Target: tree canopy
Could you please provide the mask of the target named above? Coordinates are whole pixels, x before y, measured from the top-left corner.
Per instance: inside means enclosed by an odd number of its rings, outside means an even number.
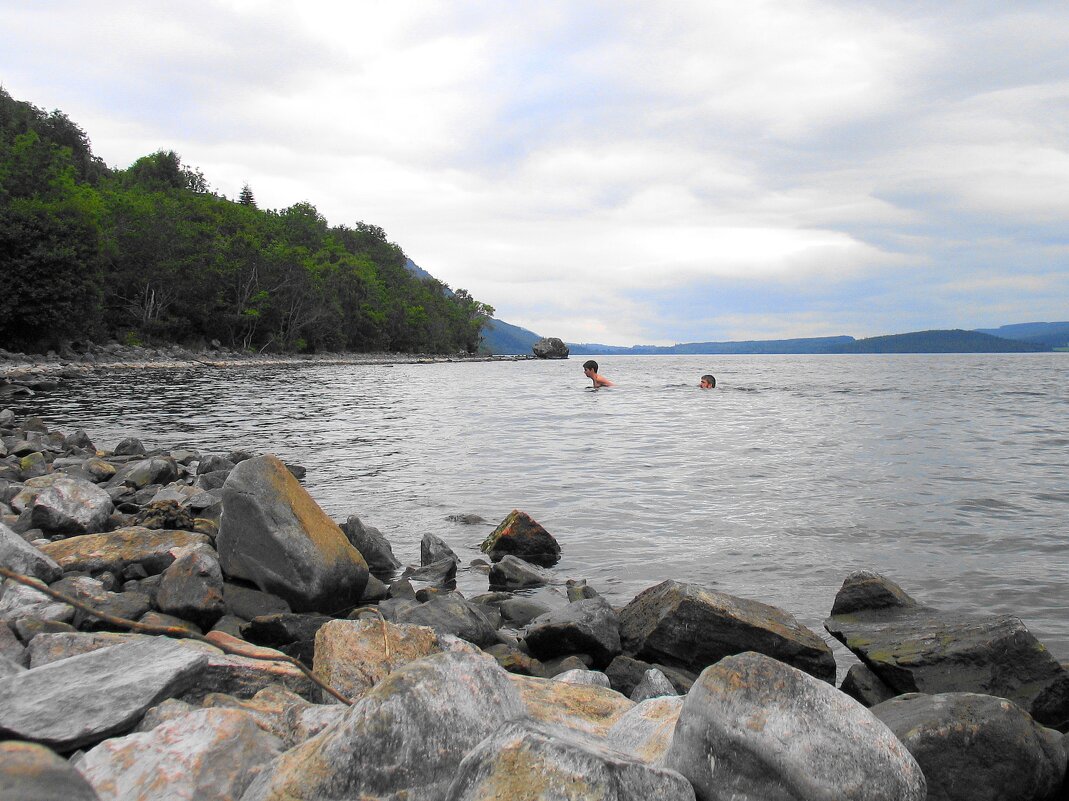
[[[492,308],[434,279],[418,278],[406,270],[406,255],[379,227],[363,222],[332,227],[311,203],[301,202],[281,210],[260,210],[247,183],[236,202],[213,193],[203,173],[185,164],[177,153],[163,150],[141,157],[126,169],[110,169],[92,153],[88,136],[58,110],[48,114],[28,103],[15,100],[0,87],[0,347],[39,351],[73,338],[116,338],[128,342],[172,342],[195,345],[216,339],[234,348],[282,351],[324,351],[475,352]]]

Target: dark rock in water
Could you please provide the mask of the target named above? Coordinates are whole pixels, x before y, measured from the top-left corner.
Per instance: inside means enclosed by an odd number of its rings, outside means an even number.
[[[363,593],[368,574],[367,565],[334,521],[330,519],[276,457],[266,456],[242,461],[234,468],[223,488],[223,512],[216,544],[224,573],[253,582],[263,590],[283,597],[297,611],[336,611],[356,604]]]
[[[146,449],[139,439],[135,438],[125,438],[116,445],[112,452],[116,456],[122,456],[143,455],[147,453]]]
[[[494,588],[516,589],[541,586],[547,584],[551,581],[551,575],[545,570],[516,557],[507,554],[492,566],[489,576],[489,587]]]
[[[228,453],[225,458],[235,465],[250,459],[256,458],[256,454],[250,451],[238,449]]]
[[[341,528],[350,542],[361,554],[372,572],[388,574],[401,567],[402,563],[394,556],[391,545],[377,528],[363,524],[357,516],[351,514]]]
[[[457,562],[448,556],[437,561],[418,568],[410,566],[403,572],[402,577],[411,581],[424,582],[433,586],[444,587],[454,587],[457,570]]]
[[[443,559],[451,559],[459,565],[460,561],[456,554],[442,538],[428,532],[422,536],[420,548],[420,566],[426,566]]]
[[[523,597],[512,597],[495,603],[503,619],[503,624],[513,627],[521,627],[525,626],[536,618],[551,611],[550,607],[542,603]]]
[[[909,609],[921,607],[918,602],[907,594],[899,585],[875,572],[862,570],[852,573],[844,582],[833,603],[832,616],[881,609]]]
[[[192,622],[204,629],[209,629],[225,612],[223,579],[218,560],[203,552],[191,552],[180,557],[164,571],[156,597],[156,604],[160,611]]]
[[[598,593],[593,588],[588,586],[585,579],[580,580],[568,579],[566,582],[566,591],[569,602],[598,597]]]
[[[907,694],[881,703],[871,710],[903,743],[920,765],[928,781],[928,799],[935,801],[1037,801],[1062,798],[1060,791],[1066,771],[1066,753],[1059,733],[1039,725],[1020,707],[1002,698],[972,693],[946,693],[933,695]]]
[[[539,524],[523,511],[513,510],[486,539],[480,547],[483,552],[488,554],[496,562],[508,554],[540,566],[551,567],[559,561],[561,548],[552,536]]]
[[[921,768],[894,734],[866,709],[825,682],[770,657],[751,652],[727,657],[703,672],[683,702],[671,745],[662,762],[687,777],[700,799],[833,799],[844,801],[925,801],[927,788]]]
[[[849,668],[840,686],[840,690],[867,707],[872,707],[895,696],[895,692],[882,681],[879,677],[863,664],[855,664]]]
[[[465,514],[451,514],[446,516],[446,521],[468,525],[475,525],[488,523],[487,521],[479,515],[470,513]]]
[[[99,801],[99,797],[83,776],[66,760],[60,757],[50,749],[34,743],[12,741],[0,743],[0,798],[10,801]]]
[[[896,585],[871,572],[865,571],[847,577],[843,592],[853,600],[847,605],[836,603],[836,609],[849,608],[851,612],[834,615],[825,621],[825,628],[851,650],[896,694],[911,693],[972,692],[998,696],[1016,702],[1042,724],[1063,728],[1069,723],[1069,692],[1059,691],[1059,687],[1069,690],[1069,674],[1015,616],[981,616],[942,612],[909,599],[891,605],[881,603],[873,608],[865,607],[865,596],[880,600],[905,594]],[[866,594],[857,591],[858,586],[866,588]]]
[[[132,729],[147,709],[165,698],[179,695],[192,685],[195,675],[208,664],[205,656],[166,638],[150,638],[72,657],[0,680],[0,735],[41,743],[61,752],[68,752]]]
[[[508,675],[490,656],[451,652],[436,654],[399,668],[360,698],[335,725],[282,755],[247,790],[242,801],[263,801],[286,798],[323,799],[365,798],[434,801],[442,799],[463,757],[504,722],[523,716],[526,709]]]
[[[54,582],[61,577],[63,570],[55,561],[27,542],[7,526],[0,524],[0,564],[16,572],[40,579],[46,583]]]
[[[424,603],[406,610],[396,616],[395,622],[426,626],[431,628],[440,634],[451,634],[479,646],[491,645],[499,642],[494,627],[479,608],[454,593],[433,598]]]
[[[624,652],[642,659],[697,672],[729,655],[750,651],[765,654],[829,682],[835,679],[835,662],[830,648],[821,637],[800,624],[787,612],[762,603],[670,580],[643,591],[620,612],[620,631]]]
[[[568,346],[559,338],[552,337],[540,339],[532,345],[532,352],[537,358],[544,359],[564,359],[568,358],[570,352]]]
[[[592,738],[584,738],[566,729],[529,720],[519,720],[505,724],[470,752],[461,763],[445,797],[449,801],[479,801],[490,798],[501,799],[537,798],[542,799],[598,799],[602,801],[631,801],[635,799],[657,799],[661,801],[694,801],[694,790],[686,779],[674,771],[656,767],[607,747]]]
[[[542,660],[577,652],[588,653],[593,657],[595,665],[603,667],[608,665],[621,649],[619,621],[615,612],[605,599],[599,597],[575,602],[559,610],[552,611],[532,621],[526,629],[524,639],[532,654]]]
[[[69,451],[77,449],[94,454],[96,450],[95,446],[84,429],[78,429],[77,431],[65,437],[63,442],[64,450]]]

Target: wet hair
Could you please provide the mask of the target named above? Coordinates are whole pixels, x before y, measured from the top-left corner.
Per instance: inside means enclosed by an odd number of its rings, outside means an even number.
[[[598,372],[599,366],[597,362],[593,360],[587,360],[583,365],[584,370],[589,369],[593,370],[594,372]]]
[[[701,376],[701,381],[709,383],[711,387],[716,387],[716,380],[714,376],[710,374],[705,375]]]

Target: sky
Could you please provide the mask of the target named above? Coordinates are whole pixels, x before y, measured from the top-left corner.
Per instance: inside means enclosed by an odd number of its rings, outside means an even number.
[[[0,0],[0,83],[14,98],[64,112],[87,132],[96,154],[118,169],[163,148],[202,172],[215,192],[234,199],[247,182],[262,209],[311,202],[332,225],[378,224],[419,266],[495,307],[499,319],[568,341],[622,345],[837,335],[869,336],[935,328],[972,328],[1069,319],[1069,7],[1063,2],[949,2],[854,0],[434,2],[113,1]]]

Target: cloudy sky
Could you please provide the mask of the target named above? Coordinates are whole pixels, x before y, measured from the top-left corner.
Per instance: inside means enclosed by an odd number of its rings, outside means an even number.
[[[1064,2],[737,0],[473,2],[266,2],[259,0],[220,2],[31,2],[0,0],[0,82],[11,95],[49,110],[58,107],[88,132],[97,155],[120,169],[158,149],[174,149],[220,193],[233,198],[248,181],[262,209],[311,201],[332,224],[379,224],[424,270],[496,307],[498,318],[568,341],[628,344],[849,334],[863,336],[931,328],[986,327],[1025,321],[1069,319],[1069,9]]]

